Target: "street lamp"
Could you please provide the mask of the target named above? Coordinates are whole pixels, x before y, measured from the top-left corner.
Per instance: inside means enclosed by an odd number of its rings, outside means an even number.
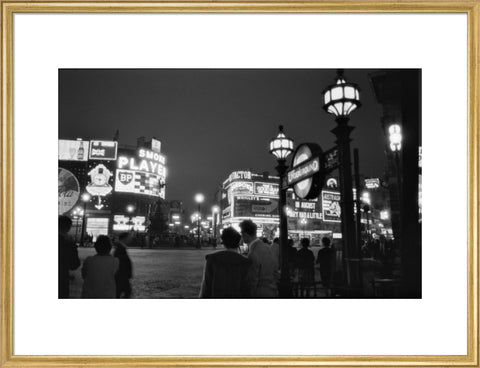
[[[79,220],[82,215],[83,217],[84,212],[82,211],[80,207],[76,207],[73,212],[72,215],[72,216],[76,221],[75,232],[75,236],[74,240],[76,246],[77,243],[78,232],[79,224]]]
[[[399,124],[391,124],[389,128],[389,136],[390,148],[393,152],[397,152],[398,153],[401,149],[402,137],[401,128]]]
[[[90,200],[91,199],[91,195],[88,193],[83,193],[81,197],[81,199],[83,203],[83,209],[82,224],[81,237],[80,242],[80,246],[83,247],[84,245],[84,236],[86,229],[86,208],[87,204]]]
[[[215,205],[212,208],[213,226],[213,237],[216,245],[216,234],[217,222],[217,218],[219,211],[220,211],[219,206]]]
[[[336,83],[327,87],[323,92],[324,98],[324,110],[329,113],[335,115],[335,119],[337,126],[330,131],[336,136],[336,143],[338,148],[340,164],[340,175],[341,205],[342,235],[346,259],[354,259],[357,252],[355,240],[354,205],[352,187],[351,159],[350,146],[350,135],[354,128],[348,125],[349,119],[349,115],[355,110],[361,106],[359,95],[359,89],[357,85],[352,83],[347,83],[343,76],[343,68],[337,71]],[[353,265],[349,265],[350,270],[347,273],[347,282],[349,285],[358,284],[360,280],[353,279],[358,273],[351,269]]]
[[[302,223],[303,229],[303,236],[305,239],[306,235],[305,232],[307,221],[307,219],[306,218],[302,218],[300,221],[301,225]]]
[[[200,218],[201,204],[204,200],[204,195],[200,193],[199,193],[195,195],[195,201],[197,202],[198,206],[198,212],[197,229],[198,232],[197,237],[197,247],[200,248],[201,248],[200,234]]]
[[[389,134],[389,138],[390,148],[394,155],[396,169],[397,179],[397,186],[399,205],[398,205],[400,217],[399,215],[398,226],[399,230],[395,237],[396,242],[398,247],[401,247],[403,229],[402,222],[403,191],[402,177],[401,173],[400,158],[399,158],[402,146],[402,136],[401,125],[394,123],[389,126],[388,130]]]
[[[399,194],[399,198],[401,202],[401,172],[399,156],[402,146],[402,137],[401,126],[398,124],[391,124],[388,129],[389,133],[389,137],[390,149],[394,153],[396,170],[397,176],[397,183]]]
[[[282,125],[280,125],[278,135],[270,141],[270,147],[269,152],[276,157],[278,164],[276,167],[279,177],[279,204],[278,208],[279,220],[280,221],[279,226],[280,233],[279,240],[281,271],[280,287],[279,292],[280,297],[291,297],[291,292],[288,256],[288,227],[286,209],[286,188],[283,184],[287,167],[286,164],[286,159],[293,151],[293,140],[285,136]]]
[[[126,210],[128,214],[129,212],[129,220],[128,224],[132,226],[131,227],[130,230],[133,231],[134,227],[134,223],[132,219],[133,217],[133,212],[135,211],[135,207],[134,206],[130,204],[131,205],[127,205]]]

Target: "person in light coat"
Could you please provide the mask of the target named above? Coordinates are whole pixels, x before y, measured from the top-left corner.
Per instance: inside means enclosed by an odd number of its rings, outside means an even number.
[[[252,263],[252,283],[251,296],[255,298],[272,298],[277,296],[277,280],[278,262],[275,258],[269,245],[264,243],[262,240],[257,238],[257,225],[250,220],[243,220],[240,224],[242,238],[244,243],[248,244],[248,259],[250,259]]]

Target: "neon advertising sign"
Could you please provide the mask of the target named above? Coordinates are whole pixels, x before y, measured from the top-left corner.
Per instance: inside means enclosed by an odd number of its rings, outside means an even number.
[[[267,196],[278,197],[279,189],[279,185],[274,183],[254,182],[254,193],[257,195],[262,195]]]
[[[119,156],[117,163],[118,169],[127,169],[135,171],[141,171],[159,175],[161,176],[165,176],[165,156],[153,151],[141,148],[143,149],[138,149],[137,158],[124,156]]]
[[[115,192],[125,192],[149,195],[165,198],[165,188],[164,188],[166,173],[165,160],[165,156],[151,150],[140,148],[137,152],[137,157],[122,155],[118,156],[117,165],[115,187]]]

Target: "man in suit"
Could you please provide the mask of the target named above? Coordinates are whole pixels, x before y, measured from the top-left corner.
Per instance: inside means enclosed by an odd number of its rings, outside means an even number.
[[[273,254],[269,245],[265,244],[262,240],[257,238],[257,225],[250,220],[243,220],[240,224],[242,238],[244,243],[248,244],[248,257],[251,261],[253,270],[252,275],[252,285],[251,296],[255,298],[272,298],[277,296],[277,285],[276,287],[277,278],[278,262]]]

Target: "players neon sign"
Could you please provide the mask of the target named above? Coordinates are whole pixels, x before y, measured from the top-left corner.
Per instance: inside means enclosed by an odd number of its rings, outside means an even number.
[[[165,161],[165,156],[151,150],[140,148],[137,152],[137,157],[122,155],[118,156],[117,165],[115,187],[115,192],[126,192],[157,196],[165,199],[165,186],[164,188],[166,174]]]
[[[118,169],[126,169],[136,171],[141,171],[159,175],[161,176],[165,176],[165,157],[155,152],[149,150],[143,149],[139,149],[137,157],[118,156],[117,165]]]

